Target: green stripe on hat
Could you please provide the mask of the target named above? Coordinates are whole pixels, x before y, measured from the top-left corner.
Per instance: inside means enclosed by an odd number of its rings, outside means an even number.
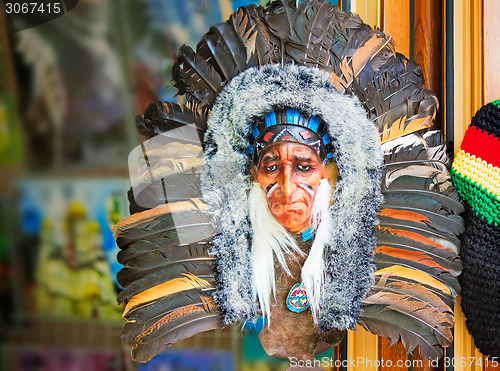
[[[472,181],[468,178],[458,172],[452,167],[450,170],[451,179],[459,194],[470,206],[474,212],[484,218],[489,224],[493,224],[496,226],[500,226],[500,199],[483,187]]]

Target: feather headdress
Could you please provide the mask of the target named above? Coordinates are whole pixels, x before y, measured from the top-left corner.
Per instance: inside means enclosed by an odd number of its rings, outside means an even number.
[[[454,298],[460,291],[456,278],[461,269],[458,234],[464,229],[459,213],[464,210],[449,180],[446,147],[439,132],[423,132],[431,126],[437,107],[436,96],[423,87],[422,73],[417,65],[395,51],[391,38],[363,23],[357,15],[345,13],[323,0],[294,1],[278,0],[264,8],[253,5],[240,8],[224,23],[212,26],[193,51],[189,46],[182,46],[172,73],[179,94],[187,97],[187,105],[154,101],[136,121],[140,133],[150,139],[141,145],[145,153],[137,169],[138,179],[129,197],[132,212],[139,211],[117,225],[115,234],[121,250],[120,261],[125,265],[118,278],[125,288],[118,300],[126,305],[124,339],[134,344],[133,358],[145,362],[173,342],[228,323],[253,317],[256,313],[250,256],[252,231],[245,202],[251,184],[245,168],[249,162],[247,137],[251,122],[273,109],[298,108],[327,122],[339,171],[331,214],[342,227],[332,233],[324,251],[325,283],[320,296],[318,321],[322,330],[353,327],[356,321],[374,334],[390,338],[393,343],[401,340],[409,352],[418,347],[424,357],[435,358],[442,355],[442,346],[450,345]],[[152,141],[161,136],[168,138],[168,145],[148,150]],[[380,225],[373,231],[376,209],[381,199],[380,190],[385,200],[379,213]],[[383,145],[379,153],[376,130]],[[372,262],[376,268],[371,276]]]

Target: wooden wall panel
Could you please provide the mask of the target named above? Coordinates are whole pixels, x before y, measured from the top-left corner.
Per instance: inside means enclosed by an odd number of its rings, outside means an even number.
[[[358,14],[365,23],[372,27],[381,28],[381,12],[382,8],[381,4],[382,0],[351,0],[351,12]]]
[[[390,346],[390,340],[383,338],[379,337],[379,359],[387,360],[391,360],[393,362],[391,364],[385,363],[379,368],[379,371],[407,371],[408,367],[404,366],[397,367],[397,361],[400,360],[404,362],[408,359],[406,350],[400,341],[391,347]]]
[[[485,357],[483,357],[483,362],[484,362],[483,366],[484,371],[496,371],[500,370],[500,359],[497,358],[496,360],[489,360]]]
[[[414,0],[414,61],[420,65],[425,79],[425,86],[436,94],[440,105],[435,123],[436,128],[442,129],[444,122],[444,99],[445,57],[444,52],[445,48],[444,39],[444,5],[442,1],[432,0]]]
[[[374,362],[378,359],[379,349],[378,337],[369,333],[360,326],[357,326],[357,332],[351,331],[348,332],[347,360],[353,360],[362,357],[367,360]],[[350,0],[350,11],[359,15],[364,22],[372,27],[381,28],[381,11],[382,9],[381,0]],[[378,371],[379,367],[365,365],[361,368],[365,371]],[[350,364],[347,368],[348,371],[354,371],[355,369]]]
[[[456,321],[454,331],[455,336],[454,343],[454,359],[452,364],[455,365],[454,371],[482,371],[484,368],[475,364],[467,364],[467,361],[480,359],[482,356],[480,352],[474,346],[472,337],[468,333],[465,324],[465,318],[461,310],[460,303],[460,297],[459,297],[455,306],[455,315]],[[461,361],[465,361],[465,364],[461,363]]]
[[[499,20],[500,18],[500,1],[496,0],[490,0],[488,1],[484,1],[484,99],[485,103],[495,100],[500,98],[500,46],[499,48],[500,34]]]
[[[346,371],[355,371],[361,369],[365,371],[378,371],[379,368],[372,363],[371,365],[367,362],[375,362],[378,358],[378,337],[369,333],[360,326],[357,326],[357,331],[348,331],[348,346],[347,359],[349,363]],[[363,363],[366,359],[366,364],[360,363],[356,365],[360,367],[354,367],[350,362],[358,359],[358,357],[363,357]]]
[[[483,19],[482,0],[455,0],[454,5],[453,24],[454,68],[454,141],[455,152],[457,151],[463,138],[466,129],[473,115],[483,104],[484,99],[483,92],[483,65],[482,61],[483,53],[482,39],[483,31]]]
[[[444,363],[443,359],[442,359],[438,361],[434,361],[430,362],[429,360],[422,358],[418,352],[414,352],[415,354],[413,358],[414,362],[414,364],[413,371],[440,371],[444,370]]]
[[[410,0],[383,0],[382,7],[382,31],[391,35],[396,45],[396,50],[409,58],[410,54]]]

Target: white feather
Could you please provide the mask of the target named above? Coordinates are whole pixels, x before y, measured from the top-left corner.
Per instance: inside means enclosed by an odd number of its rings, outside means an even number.
[[[323,259],[325,245],[330,241],[333,228],[333,221],[329,211],[331,199],[331,187],[326,178],[322,179],[318,188],[313,205],[312,214],[313,229],[316,231],[315,238],[308,256],[302,268],[301,272],[302,282],[305,288],[308,298],[314,322],[317,323],[321,290],[324,282],[325,269],[324,258]]]
[[[252,274],[254,293],[258,300],[262,311],[263,317],[267,317],[269,326],[270,318],[270,295],[275,293],[275,280],[274,257],[283,268],[287,274],[291,275],[286,263],[285,256],[295,253],[303,254],[293,238],[279,222],[272,216],[267,205],[266,195],[259,183],[254,182],[249,193],[248,201],[253,234],[251,254]]]

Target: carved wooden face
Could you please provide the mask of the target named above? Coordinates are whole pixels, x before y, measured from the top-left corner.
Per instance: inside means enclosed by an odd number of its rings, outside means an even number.
[[[265,191],[267,196],[267,204],[273,217],[291,233],[297,233],[307,230],[311,224],[311,213],[315,194],[321,180],[325,175],[323,163],[314,150],[306,145],[294,142],[288,143],[284,142],[268,146],[261,153],[254,178],[262,187]]]

